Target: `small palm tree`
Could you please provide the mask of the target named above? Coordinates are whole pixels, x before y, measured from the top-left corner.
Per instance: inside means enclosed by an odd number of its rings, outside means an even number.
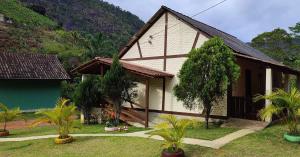
[[[0,122],[4,123],[3,124],[3,128],[2,131],[8,131],[6,130],[7,122],[14,120],[16,118],[21,116],[21,110],[19,108],[11,109],[10,109],[5,105],[1,103],[0,104]]]
[[[158,129],[150,133],[151,136],[157,135],[162,137],[164,140],[164,142],[162,146],[169,152],[176,152],[180,151],[180,147],[182,146],[182,141],[186,132],[186,128],[192,124],[192,121],[187,119],[178,119],[173,115],[162,115],[161,117],[163,120],[163,122],[159,124],[154,128]]]
[[[79,127],[75,125],[74,121],[76,118],[76,116],[75,116],[77,112],[76,107],[73,103],[70,103],[68,99],[62,98],[60,98],[57,102],[55,108],[51,110],[46,110],[37,112],[36,114],[40,114],[44,116],[40,118],[35,121],[32,125],[32,126],[36,126],[42,123],[50,123],[55,125],[57,129],[57,131],[59,135],[58,139],[62,139],[69,138],[70,129],[77,128]]]
[[[287,125],[289,130],[289,134],[295,135],[299,134],[298,127],[297,128],[298,120],[298,119],[300,115],[300,91],[295,88],[293,88],[288,92],[287,92],[281,89],[278,89],[274,92],[268,95],[261,95],[258,96],[253,100],[257,101],[263,99],[269,100],[272,102],[267,107],[263,109],[259,112],[259,117],[260,115],[261,119],[266,120],[271,119],[273,115],[276,115],[284,119]]]

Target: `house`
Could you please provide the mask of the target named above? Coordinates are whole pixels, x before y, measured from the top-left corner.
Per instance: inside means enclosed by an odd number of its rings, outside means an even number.
[[[211,118],[218,119],[226,119],[232,117],[257,120],[257,114],[260,109],[266,106],[269,102],[262,101],[254,103],[252,99],[255,94],[262,94],[269,93],[275,88],[288,88],[288,83],[289,77],[293,75],[299,77],[300,72],[288,67],[246,44],[235,37],[229,34],[191,18],[164,6],[162,6],[146,24],[132,38],[125,47],[119,54],[120,60],[125,70],[139,78],[139,95],[134,105],[125,105],[123,112],[124,119],[129,117],[133,120],[148,126],[150,122],[155,122],[159,114],[172,114],[180,116],[202,116],[203,107],[190,111],[183,107],[182,102],[178,101],[173,92],[173,88],[178,82],[177,75],[188,54],[191,49],[200,47],[206,41],[213,36],[217,36],[223,39],[226,45],[233,50],[237,63],[240,67],[240,77],[233,85],[228,88],[227,96],[222,99],[213,107]],[[77,72],[83,74],[103,74],[109,67],[112,62],[111,58],[104,58],[96,57],[95,59],[74,69],[73,72]]]
[[[52,108],[57,100],[60,96],[60,82],[63,80],[69,79],[69,76],[66,72],[56,56],[55,55],[51,55],[32,53],[0,53],[0,102],[5,104],[9,107],[19,107],[23,110],[32,110],[44,108]]]

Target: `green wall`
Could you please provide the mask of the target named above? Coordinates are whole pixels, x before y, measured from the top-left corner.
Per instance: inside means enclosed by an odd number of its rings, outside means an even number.
[[[0,80],[0,101],[10,107],[19,107],[23,110],[28,110],[46,108],[52,108],[57,100],[60,96],[60,81],[56,80]]]

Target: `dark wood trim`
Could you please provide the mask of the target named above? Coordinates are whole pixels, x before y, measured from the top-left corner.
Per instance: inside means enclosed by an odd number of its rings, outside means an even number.
[[[134,58],[122,59],[122,60],[126,61],[130,61],[145,60],[149,60],[162,59],[167,58],[165,59],[174,58],[183,58],[188,56],[188,54],[177,54],[179,55],[174,55],[160,56],[145,57],[141,58]]]
[[[166,111],[151,109],[148,110],[149,112],[158,113],[170,114],[177,115],[187,116],[196,117],[203,117],[206,115],[195,113],[180,112],[170,111]],[[219,119],[228,119],[228,116],[211,115],[210,115],[210,118]],[[145,109],[139,108],[134,108],[134,110],[141,111],[145,111]]]
[[[163,78],[163,82],[162,87],[163,85],[162,96],[162,111],[166,110],[165,109],[165,86],[166,80],[167,79]]]
[[[165,27],[164,42],[164,63],[163,70],[166,71],[166,63],[167,49],[167,43],[168,39],[167,41],[168,37],[168,12],[166,12],[165,15]]]
[[[142,54],[140,46],[139,41],[137,41],[138,50],[139,52],[140,58],[144,58],[142,56]]]
[[[200,32],[198,30],[197,33],[195,37],[194,42],[192,46],[192,50],[193,49],[195,48],[199,38]]]
[[[148,128],[149,124],[149,81],[150,80],[146,79],[146,83],[145,98],[145,104],[146,102],[145,110],[146,114],[145,127]]]
[[[104,69],[103,65],[100,65],[100,72],[101,76],[104,76]]]

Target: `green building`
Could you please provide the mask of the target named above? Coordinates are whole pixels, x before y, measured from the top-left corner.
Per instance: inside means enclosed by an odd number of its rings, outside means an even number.
[[[15,107],[19,107],[23,110],[32,110],[44,108],[52,108],[57,100],[60,96],[60,85],[62,80],[69,79],[69,76],[58,59],[57,56],[53,55],[24,53],[0,53],[0,102],[5,104],[11,108]]]

